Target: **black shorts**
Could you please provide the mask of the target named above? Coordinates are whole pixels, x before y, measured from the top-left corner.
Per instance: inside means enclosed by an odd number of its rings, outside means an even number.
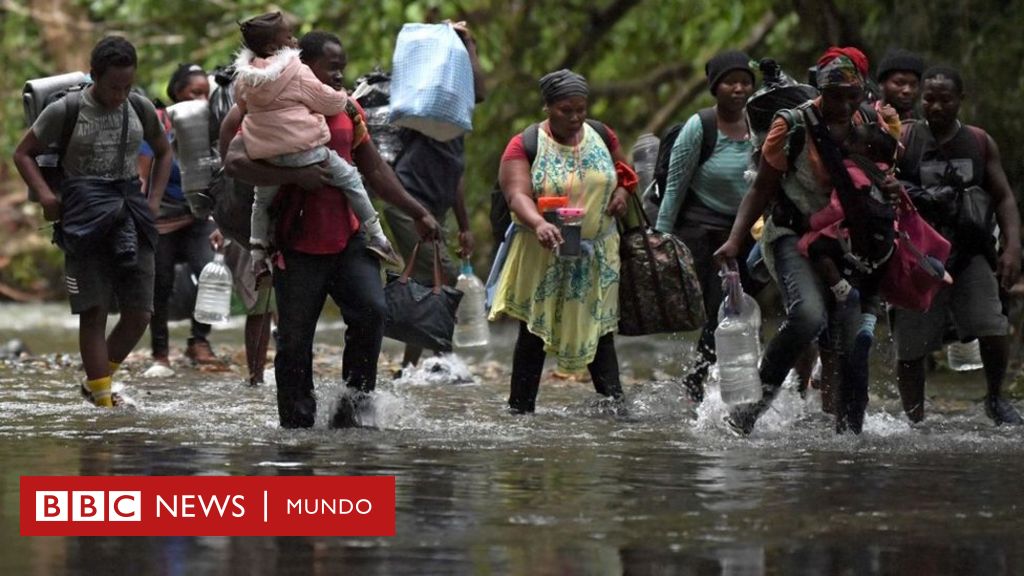
[[[79,314],[97,306],[111,307],[115,302],[120,310],[131,309],[152,312],[153,304],[155,269],[154,249],[145,242],[139,242],[136,265],[132,267],[119,266],[111,250],[86,251],[73,254],[65,252],[65,281],[72,313]]]

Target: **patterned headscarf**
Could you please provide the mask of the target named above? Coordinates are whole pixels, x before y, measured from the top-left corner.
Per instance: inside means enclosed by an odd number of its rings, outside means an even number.
[[[548,104],[568,97],[581,96],[585,98],[589,97],[589,85],[584,77],[567,69],[563,69],[545,75],[539,81],[541,92],[545,103]]]
[[[830,47],[818,60],[817,84],[820,89],[824,89],[832,87],[863,87],[869,66],[867,57],[857,48],[849,47]]]

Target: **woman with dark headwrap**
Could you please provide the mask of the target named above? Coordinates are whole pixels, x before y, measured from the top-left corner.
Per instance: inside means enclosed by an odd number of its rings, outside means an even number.
[[[787,315],[777,334],[766,347],[759,371],[765,398],[758,403],[736,407],[729,416],[728,423],[742,434],[750,434],[757,420],[777,394],[785,377],[799,356],[824,330],[829,329],[825,344],[838,355],[841,380],[835,407],[837,433],[849,429],[856,433],[861,431],[867,400],[867,357],[874,326],[859,326],[859,309],[836,305],[836,296],[827,291],[808,258],[802,255],[797,246],[800,235],[807,230],[807,217],[828,205],[833,182],[822,153],[815,141],[809,119],[823,126],[827,135],[826,146],[838,147],[847,139],[852,127],[866,121],[860,109],[868,67],[867,58],[858,49],[832,47],[818,61],[818,80],[821,96],[801,107],[780,112],[775,118],[763,145],[757,177],[741,204],[729,238],[715,253],[721,261],[737,258],[754,221],[770,207],[761,242],[766,263],[781,292]],[[803,133],[802,144],[791,136]],[[855,338],[862,327],[867,337]]]
[[[613,335],[618,323],[619,237],[615,219],[626,210],[628,170],[614,133],[601,123],[586,120],[589,90],[585,78],[568,70],[562,70],[545,75],[540,81],[547,119],[535,127],[536,143],[524,142],[523,133],[512,138],[502,158],[498,177],[517,227],[499,280],[491,312],[492,320],[504,314],[520,321],[520,333],[515,347],[509,406],[514,413],[533,413],[546,352],[556,354],[559,372],[576,373],[588,368],[598,394],[620,400],[623,396]],[[556,198],[570,208],[584,210],[581,231],[583,245],[577,257],[560,256],[558,250],[564,240],[559,227],[545,218],[538,209],[538,200]]]
[[[208,238],[215,227],[209,219],[196,219],[191,213],[183,191],[179,164],[175,158],[165,193],[162,198],[156,225],[160,235],[155,256],[154,309],[150,326],[152,353],[155,375],[167,374],[169,367],[169,305],[174,286],[175,266],[179,262],[187,263],[192,274],[198,277],[202,269],[214,257]],[[210,87],[204,68],[194,64],[180,64],[172,75],[167,87],[167,95],[173,103],[191,100],[207,100]],[[185,353],[188,358],[198,364],[213,364],[218,363],[207,340],[211,326],[192,319],[190,336]],[[138,160],[139,174],[143,181],[143,191],[148,194],[149,176],[153,160],[153,149],[143,143]],[[173,141],[173,133],[166,115],[159,109],[159,115],[164,124],[169,139]]]

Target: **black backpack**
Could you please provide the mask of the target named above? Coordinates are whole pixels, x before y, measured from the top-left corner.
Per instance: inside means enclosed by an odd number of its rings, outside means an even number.
[[[214,148],[218,150],[219,131],[221,124],[235,103],[231,88],[235,73],[234,66],[218,67],[213,72],[215,85],[209,97],[210,125],[210,141],[215,144]]]
[[[654,171],[655,192],[650,198],[655,205],[660,205],[666,188],[672,149],[685,122],[681,122],[667,128],[660,141]],[[702,131],[702,139],[700,153],[698,160],[698,167],[706,162],[710,157],[717,142],[717,116],[714,107],[709,107],[697,111],[701,123]]]
[[[496,181],[491,193],[490,221],[492,229],[492,235],[495,240],[495,245],[500,244],[506,232],[512,221],[510,210],[499,182]],[[528,162],[531,166],[537,155],[539,124],[535,122],[522,131],[521,135]],[[607,126],[599,121],[587,118],[586,123],[596,131],[610,151],[612,147],[611,135]]]
[[[251,210],[254,197],[254,186],[245,182],[231,178],[222,166],[214,173],[208,193],[213,201],[212,216],[222,234],[227,238],[238,243],[248,250],[249,246],[251,219]],[[216,85],[211,94],[209,100],[211,142],[218,142],[221,125],[235,103],[231,90],[235,73],[234,66],[216,68],[214,75]]]

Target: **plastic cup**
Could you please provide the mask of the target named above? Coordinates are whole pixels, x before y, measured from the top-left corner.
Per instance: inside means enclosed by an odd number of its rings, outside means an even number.
[[[564,196],[546,196],[538,198],[537,202],[538,208],[545,220],[550,223],[557,225],[559,224],[557,209],[568,207],[568,197]]]
[[[559,246],[558,253],[560,257],[578,257],[581,253],[582,237],[581,233],[585,210],[581,208],[558,208],[557,213],[560,224],[563,243]]]

